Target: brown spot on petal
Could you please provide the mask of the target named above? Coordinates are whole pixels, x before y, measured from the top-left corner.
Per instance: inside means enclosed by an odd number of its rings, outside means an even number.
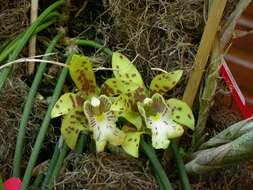
[[[180,119],[180,116],[178,115],[175,117],[178,119]]]
[[[192,119],[191,115],[189,114],[186,116],[190,119]]]

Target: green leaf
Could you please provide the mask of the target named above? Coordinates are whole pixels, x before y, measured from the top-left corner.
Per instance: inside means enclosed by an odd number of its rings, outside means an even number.
[[[128,154],[132,155],[132,156],[137,158],[139,155],[139,149],[140,137],[142,133],[143,132],[127,132],[126,135],[125,139],[122,145],[122,147]]]
[[[116,78],[118,78],[129,81],[129,82],[133,82],[139,85],[139,86],[143,86],[143,82],[142,78],[140,74],[134,65],[127,57],[122,54],[118,52],[113,52],[112,59],[112,64],[113,72]]]
[[[75,108],[80,107],[83,105],[84,101],[84,99],[80,96],[76,94],[72,93],[64,93],[66,94],[62,95],[56,103],[53,109],[52,110],[51,114],[51,118],[54,118],[59,116],[64,115],[68,113]]]
[[[193,114],[191,108],[185,102],[178,99],[172,98],[170,100],[169,98],[166,102],[168,106],[171,111],[171,116],[172,120],[176,122],[193,130],[194,130],[195,126],[195,122]]]
[[[134,83],[135,82],[131,82],[128,80],[121,79],[115,78],[111,78],[107,80],[106,80],[102,86],[101,87],[101,94],[104,94],[108,96],[114,96],[116,95],[129,93],[137,89],[138,88],[138,84]]]
[[[109,98],[103,95],[102,95],[98,98],[93,97],[90,101],[86,101],[84,104],[84,112],[87,118],[88,118],[89,124],[93,131],[93,139],[95,140],[96,144],[96,148],[97,152],[105,151],[104,150],[107,143],[114,145],[120,145],[124,142],[125,134],[125,133],[116,127],[116,118],[114,114],[110,109],[111,105],[111,102]]]
[[[84,130],[88,130],[87,126],[87,122],[84,114],[82,108],[78,108],[74,109],[66,115],[63,118],[62,124],[61,127],[61,134],[64,140],[68,146],[72,149],[74,149],[77,142],[78,137],[80,132]]]
[[[95,75],[92,69],[92,67],[93,67],[91,62],[87,57],[80,55],[73,55],[71,61],[69,65],[69,69],[71,77],[78,89],[81,90],[86,97],[95,95],[96,93],[96,84]]]
[[[174,88],[181,78],[183,73],[183,70],[177,70],[172,72],[166,73],[165,73],[155,76],[151,82],[150,87],[150,94],[152,95],[156,93],[163,95],[173,88]]]
[[[139,112],[143,117],[145,121],[146,125],[146,127],[150,129],[152,134],[152,146],[157,149],[165,149],[169,146],[170,140],[171,139],[179,137],[183,134],[184,131],[182,126],[181,126],[170,119],[170,111],[166,104],[164,99],[163,98],[160,94],[154,94],[151,99],[146,99],[145,98],[144,103],[138,103]]]

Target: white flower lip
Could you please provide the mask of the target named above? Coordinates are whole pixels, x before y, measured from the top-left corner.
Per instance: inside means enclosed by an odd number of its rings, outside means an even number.
[[[91,101],[91,105],[94,107],[98,107],[100,104],[100,100],[97,98],[96,97],[92,97]]]
[[[147,104],[153,101],[152,100],[151,98],[150,98],[145,98],[143,102],[145,103],[143,104]]]

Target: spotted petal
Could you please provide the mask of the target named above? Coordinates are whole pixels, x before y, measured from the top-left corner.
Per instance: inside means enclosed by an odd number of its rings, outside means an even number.
[[[170,90],[175,87],[175,86],[181,78],[183,73],[183,70],[177,70],[172,72],[160,74],[153,78],[152,82],[151,80],[150,89],[151,95],[155,93],[158,93],[162,95],[169,91]]]
[[[82,109],[82,107],[80,108],[76,108],[71,111],[66,115],[63,118],[62,124],[61,127],[61,134],[64,140],[68,146],[72,149],[74,149],[77,142],[78,137],[80,132],[84,130],[88,130],[87,126],[88,124]]]
[[[172,120],[184,126],[188,127],[193,130],[194,130],[195,121],[194,118],[191,108],[183,101],[173,98],[170,99],[166,101],[166,102],[168,106],[171,111],[171,116]]]
[[[108,97],[102,95],[98,98],[92,98],[91,101],[86,101],[84,104],[84,112],[87,118],[88,118],[89,124],[93,131],[93,137],[96,143],[96,147],[98,153],[104,150],[107,143],[114,145],[120,145],[124,142],[125,134],[125,133],[116,127],[116,119],[114,114],[111,110],[110,112],[111,103]]]
[[[118,115],[123,117],[135,126],[138,130],[141,129],[142,125],[142,119],[140,115],[136,112],[132,110],[132,105],[131,107],[132,102],[131,101],[132,97],[124,94],[119,95],[121,96],[116,97],[116,98],[111,107],[111,110],[117,113]]]
[[[140,114],[142,115],[146,123],[147,128],[151,129],[152,137],[152,144],[154,148],[159,149],[165,149],[169,146],[170,140],[171,139],[179,137],[183,134],[184,130],[183,130],[182,126],[181,126],[170,119],[170,111],[167,106],[162,96],[158,94],[154,94],[151,99],[145,99],[143,104],[139,103],[138,106]]]
[[[106,95],[109,96],[114,96],[116,95],[130,93],[132,91],[136,90],[138,88],[138,84],[135,83],[131,81],[117,78],[111,78],[107,80],[106,80],[102,86],[101,89],[101,93]]]
[[[143,82],[142,78],[140,74],[134,65],[127,57],[122,54],[118,52],[113,52],[112,59],[112,64],[113,72],[116,78],[120,78],[124,80],[126,80],[130,82],[133,82],[139,85],[139,86],[143,86]]]
[[[51,112],[51,118],[54,118],[59,116],[64,115],[68,113],[75,108],[79,107],[83,105],[84,99],[80,96],[76,94],[72,93],[64,93],[66,94],[62,95],[56,103],[54,107]]]
[[[138,157],[139,155],[139,149],[140,137],[142,133],[143,132],[126,132],[126,137],[122,145],[122,147],[126,152],[134,157]]]
[[[81,55],[73,55],[71,61],[69,65],[69,69],[71,77],[78,89],[82,91],[85,96],[91,96],[96,94],[96,82],[94,73],[92,69],[92,64],[90,60],[86,57]]]

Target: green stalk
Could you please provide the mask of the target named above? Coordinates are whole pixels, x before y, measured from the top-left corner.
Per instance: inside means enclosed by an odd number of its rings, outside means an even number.
[[[171,190],[173,189],[171,184],[163,168],[158,159],[154,150],[152,146],[151,147],[148,143],[147,144],[143,138],[142,137],[140,144],[143,150],[148,157],[153,167],[153,169],[158,177],[160,178],[160,182],[163,184],[163,188],[167,190]]]
[[[63,140],[61,137],[55,147],[54,153],[52,158],[45,178],[42,185],[41,190],[45,190],[48,189],[49,184],[51,184],[54,177],[57,177],[55,170],[59,170],[55,168],[57,167],[60,168],[60,164],[59,159],[63,160],[62,159],[59,155],[60,155],[60,150],[62,147],[60,145]],[[85,145],[87,141],[87,136],[85,134],[81,134],[77,145],[76,151],[80,154],[81,154]]]
[[[174,156],[176,163],[180,176],[182,185],[182,189],[185,190],[191,190],[191,187],[189,181],[188,176],[185,169],[183,160],[182,159],[179,153],[179,151],[177,147],[177,145],[173,140],[171,143],[171,149],[174,155]]]
[[[36,190],[39,189],[41,183],[44,177],[44,175],[45,174],[41,173],[39,174],[38,174],[33,184],[32,189],[32,190]]]
[[[60,151],[60,153],[57,161],[53,171],[52,170],[52,174],[46,187],[46,189],[50,190],[51,189],[55,178],[59,175],[62,165],[62,164],[64,161],[64,160],[69,148],[68,147],[65,142],[64,144],[63,142],[63,145]]]
[[[9,62],[14,61],[18,56],[26,44],[32,36],[37,27],[40,25],[49,14],[64,3],[64,0],[59,0],[47,8],[37,19],[25,32],[24,36],[21,39],[17,44],[12,54],[10,55]],[[6,67],[8,68],[3,69],[0,74],[0,89],[1,91],[4,86],[6,81],[11,70],[11,67]]]
[[[66,77],[68,73],[68,68],[66,67],[64,68],[63,68],[59,77],[53,94],[51,100],[50,104],[49,104],[47,112],[45,116],[38,135],[29,160],[28,165],[25,172],[22,185],[21,190],[25,190],[28,189],[29,182],[31,177],[33,168],[36,163],[41,147],[49,125],[51,118],[51,112],[61,93],[65,80]],[[67,64],[70,62],[72,55],[69,55],[67,60],[66,63]]]
[[[163,184],[161,180],[155,171],[154,173],[157,184],[159,188],[159,190],[165,190],[167,189],[164,189]]]
[[[94,48],[101,49],[101,51],[102,51],[109,56],[113,56],[112,55],[113,52],[108,48],[106,48],[102,45],[94,41],[90,40],[79,39],[75,38],[76,39],[72,39],[71,38],[70,43],[73,43],[77,45],[92,47]]]
[[[81,134],[79,138],[79,139],[78,143],[76,147],[76,151],[78,154],[82,154],[84,147],[85,146],[87,142],[87,138],[86,134]]]
[[[13,176],[19,177],[20,175],[20,165],[22,157],[24,140],[25,136],[26,126],[29,119],[29,116],[32,109],[34,100],[40,83],[47,64],[42,62],[39,66],[38,70],[35,77],[28,95],[27,100],[25,104],[23,112],[20,123],[19,129],[16,146],[13,164]],[[65,33],[61,32],[53,39],[46,51],[46,55],[52,52],[55,46],[58,42],[64,35],[64,34]],[[44,55],[43,60],[48,60],[49,56],[45,56]]]
[[[58,160],[60,152],[61,147],[60,144],[61,144],[63,140],[64,139],[60,138],[55,146],[55,149],[51,160],[49,166],[45,177],[42,184],[41,190],[45,190],[47,185],[48,184],[50,179],[52,176],[53,172],[55,168],[55,166]]]
[[[3,187],[3,180],[0,174],[0,190],[4,190]]]

